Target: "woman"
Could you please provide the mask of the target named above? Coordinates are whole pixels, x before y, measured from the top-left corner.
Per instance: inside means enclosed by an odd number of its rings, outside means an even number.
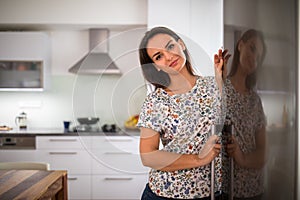
[[[266,124],[265,117],[261,101],[258,95],[255,91],[257,70],[261,67],[266,52],[266,48],[262,33],[251,28],[242,35],[235,48],[232,64],[225,87],[227,98],[227,123],[233,125],[235,132],[235,136],[232,137],[232,144],[227,145],[227,152],[234,160],[234,189],[233,194],[236,199],[250,198],[254,200],[262,198],[263,190],[263,182],[262,169],[265,163],[266,139]]]
[[[180,199],[209,199],[210,191],[210,164],[219,154],[221,145],[216,143],[218,138],[214,135],[209,137],[211,127],[217,119],[218,113],[220,109],[220,92],[222,89],[222,67],[227,61],[229,57],[226,51],[219,50],[214,59],[216,77],[201,77],[195,75],[190,60],[189,54],[185,44],[177,34],[169,29],[164,27],[155,27],[146,33],[140,44],[139,51],[140,61],[144,77],[149,82],[154,85],[156,89],[148,95],[143,105],[137,126],[140,127],[141,134],[140,145],[140,151],[141,159],[144,165],[151,168],[149,175],[149,180],[142,197],[143,200]],[[159,149],[161,140],[163,147]]]

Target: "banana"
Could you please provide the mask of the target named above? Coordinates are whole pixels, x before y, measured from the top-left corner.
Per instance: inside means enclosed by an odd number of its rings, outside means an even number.
[[[135,128],[138,121],[138,119],[139,115],[133,115],[135,116],[131,116],[126,122],[125,120],[125,127],[130,128]]]

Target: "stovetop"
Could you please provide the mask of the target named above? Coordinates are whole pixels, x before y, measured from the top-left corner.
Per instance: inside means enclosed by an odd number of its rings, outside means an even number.
[[[75,132],[99,132],[100,130],[101,129],[97,126],[87,125],[78,125],[74,127],[73,130]]]

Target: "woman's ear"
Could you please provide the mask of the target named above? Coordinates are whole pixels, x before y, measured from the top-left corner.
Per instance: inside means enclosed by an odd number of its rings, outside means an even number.
[[[186,51],[186,48],[184,42],[180,39],[179,38],[178,42],[184,51],[185,49]]]

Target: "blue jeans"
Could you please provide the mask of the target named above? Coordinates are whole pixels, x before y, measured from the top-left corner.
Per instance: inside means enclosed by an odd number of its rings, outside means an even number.
[[[170,198],[162,197],[158,196],[154,193],[153,193],[148,184],[147,184],[142,195],[142,196],[141,200],[176,200],[172,198]],[[203,197],[205,198],[198,198],[198,199],[199,200],[209,200],[212,198],[208,197]],[[197,199],[193,199],[193,200],[197,200]]]

